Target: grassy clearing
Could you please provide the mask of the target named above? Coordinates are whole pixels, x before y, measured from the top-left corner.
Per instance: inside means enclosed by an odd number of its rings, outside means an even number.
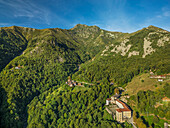
[[[149,73],[144,73],[146,74],[142,74],[137,76],[132,79],[132,81],[127,84],[125,93],[128,93],[130,95],[138,94],[136,93],[139,92],[141,90],[156,90],[154,89],[158,88],[162,87],[165,82],[168,82],[169,84],[170,80],[166,80],[162,82],[158,82],[157,79],[150,79],[149,76],[150,76]]]
[[[77,87],[74,87],[73,91],[72,89],[73,92],[84,91],[91,89],[87,87],[81,87],[75,86]]]

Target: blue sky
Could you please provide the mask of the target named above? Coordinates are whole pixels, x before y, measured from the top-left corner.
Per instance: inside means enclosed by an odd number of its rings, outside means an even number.
[[[6,26],[10,26],[14,25],[19,26],[30,27],[39,29],[48,28],[62,28],[68,29],[73,27],[77,24],[96,25],[103,29],[114,31],[129,32],[133,32],[147,26],[152,25],[165,29],[170,31],[170,0],[0,0],[0,27]]]

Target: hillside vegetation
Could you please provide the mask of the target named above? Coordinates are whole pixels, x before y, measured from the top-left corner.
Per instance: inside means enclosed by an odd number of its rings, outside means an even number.
[[[150,69],[154,70],[159,74],[165,74],[170,72],[170,57],[169,53],[170,49],[170,35],[167,31],[151,26],[149,27],[141,30],[131,34],[129,34],[127,38],[120,42],[112,43],[111,45],[107,45],[105,50],[100,53],[102,54],[97,55],[95,60],[89,61],[82,65],[80,70],[74,74],[74,78],[79,80],[86,81],[95,82],[100,81],[106,83],[108,83],[113,82],[118,84],[123,85],[131,81],[132,78],[136,75]],[[159,45],[160,43],[161,41],[161,45]]]
[[[96,26],[90,26],[78,24],[73,28],[68,30],[55,28],[53,29],[45,29],[41,30],[37,29],[13,26],[0,28],[0,96],[0,127],[11,127],[15,128],[22,127],[79,127],[83,126],[88,127],[130,127],[132,126],[126,123],[120,125],[110,117],[107,114],[104,107],[105,99],[113,95],[115,86],[110,84],[111,81],[116,85],[121,86],[125,86],[131,81],[133,77],[145,71],[152,70],[159,74],[170,73],[170,57],[169,53],[170,49],[169,32],[153,26],[146,28],[131,34],[118,32],[111,32],[103,30]],[[75,80],[85,82],[94,83],[93,86],[87,87],[84,88],[86,89],[70,88],[64,84],[69,75]]]
[[[151,90],[153,91],[159,88],[163,88],[161,87],[165,84],[164,83],[168,82],[166,83],[170,83],[170,79],[165,80],[162,82],[158,82],[158,80],[156,79],[152,79],[151,80],[150,75],[149,73],[146,73],[139,75],[133,78],[131,82],[128,83],[126,87],[125,86],[126,92],[124,92],[130,95],[133,95],[138,93],[138,92],[142,90],[143,91]]]

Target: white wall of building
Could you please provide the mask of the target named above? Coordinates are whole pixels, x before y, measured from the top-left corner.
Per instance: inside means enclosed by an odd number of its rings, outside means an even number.
[[[124,108],[122,104],[117,101],[116,100],[116,104],[117,104],[119,108]]]
[[[109,105],[110,101],[108,100],[106,100],[106,105]]]

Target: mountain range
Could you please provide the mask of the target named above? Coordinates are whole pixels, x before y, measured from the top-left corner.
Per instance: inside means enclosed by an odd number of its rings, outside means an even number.
[[[97,118],[89,114],[83,112],[89,109],[91,102],[87,102],[83,109],[82,106],[76,109],[83,110],[80,113],[81,117],[75,117],[73,120],[77,118],[83,122],[89,122],[88,127],[95,125],[99,127],[102,123],[111,124],[110,118],[106,118],[104,112],[104,104],[101,98],[106,98],[113,93],[110,89],[115,87],[110,87],[110,83],[124,87],[134,78],[132,77],[151,70],[158,75],[170,73],[170,32],[154,26],[149,26],[133,33],[113,32],[101,29],[96,26],[90,26],[79,24],[77,24],[74,28],[70,29],[48,28],[50,29],[38,29],[14,26],[10,27],[1,27],[0,30],[0,89],[1,93],[0,110],[0,115],[1,127],[53,127],[57,126],[64,127],[63,124],[67,127],[72,123],[74,127],[80,126],[70,121],[70,124],[61,123],[65,120],[72,119],[68,115],[72,112],[73,116],[75,114],[74,110],[70,110],[63,107],[66,101],[60,96],[73,97],[76,95],[77,99],[80,100],[78,95],[89,94],[94,95],[92,91],[97,90],[104,93],[100,95],[96,93],[94,100],[101,103],[96,110],[102,115],[101,119]],[[75,80],[93,83],[96,84],[100,83],[101,87],[94,88],[89,87],[89,90],[77,91],[71,90],[64,85],[65,81],[69,75]],[[72,98],[71,105],[75,106],[77,102]],[[59,112],[59,110],[64,111],[67,115]],[[120,124],[114,123],[115,127]],[[93,118],[93,121],[87,118]],[[111,93],[104,92],[107,90]],[[47,98],[51,96],[51,100]],[[108,95],[103,96],[106,93]],[[46,111],[49,114],[45,114]],[[82,117],[86,115],[88,117]]]

